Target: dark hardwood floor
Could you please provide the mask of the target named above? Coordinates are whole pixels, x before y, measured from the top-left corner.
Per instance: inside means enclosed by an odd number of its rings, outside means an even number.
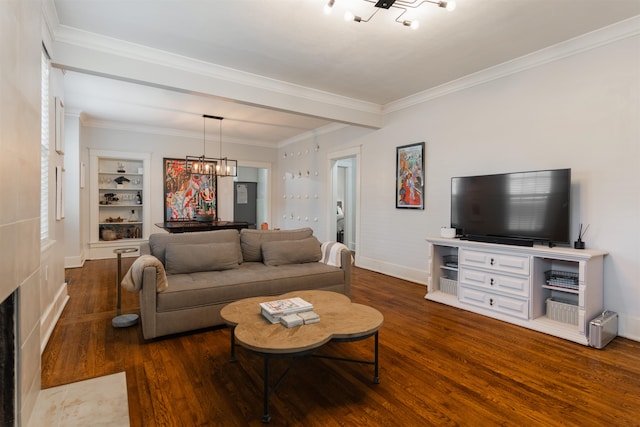
[[[618,337],[602,351],[425,300],[425,287],[362,269],[354,268],[352,300],[381,310],[386,320],[380,331],[380,384],[372,384],[373,367],[316,358],[298,360],[271,398],[272,426],[427,426],[431,425],[578,426],[640,426],[640,343]],[[115,314],[115,260],[88,261],[83,268],[67,270],[70,299],[42,357],[42,387],[46,388],[119,372],[126,371],[131,426],[231,426],[262,425],[262,358],[241,348],[237,350],[238,362],[229,362],[229,329],[222,327],[150,341],[143,340],[140,326],[115,330],[110,323]],[[373,340],[350,343],[332,343],[321,349],[321,353],[344,357],[372,358]],[[140,312],[136,295],[123,291],[123,313]],[[273,364],[274,378],[288,367],[288,360],[277,359]],[[125,258],[122,265],[127,269],[133,260]]]

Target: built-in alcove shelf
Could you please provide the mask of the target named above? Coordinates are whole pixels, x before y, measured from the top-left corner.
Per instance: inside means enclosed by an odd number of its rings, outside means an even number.
[[[150,194],[150,180],[148,176],[150,169],[150,154],[114,151],[90,150],[90,235],[88,259],[114,258],[113,249],[123,247],[139,247],[140,243],[146,241],[151,231]],[[136,252],[131,256],[138,256]]]

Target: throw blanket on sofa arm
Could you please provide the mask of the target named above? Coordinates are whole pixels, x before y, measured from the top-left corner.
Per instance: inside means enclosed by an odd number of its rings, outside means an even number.
[[[154,256],[150,255],[142,255],[134,261],[131,267],[122,279],[121,284],[126,290],[133,292],[139,292],[142,286],[144,270],[147,267],[156,267],[156,288],[157,292],[162,292],[168,288],[168,284],[164,267],[162,263]]]
[[[320,261],[328,265],[339,267],[342,267],[341,262],[341,251],[344,249],[349,250],[347,246],[341,243],[333,241],[322,243],[321,247],[322,257]],[[351,256],[351,263],[354,263],[353,256]]]

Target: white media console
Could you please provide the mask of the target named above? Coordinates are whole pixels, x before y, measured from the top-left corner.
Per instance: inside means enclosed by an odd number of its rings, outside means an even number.
[[[427,239],[429,247],[428,290],[425,299],[442,303],[542,332],[588,346],[588,322],[603,312],[603,259],[607,252],[596,250],[578,250],[569,248],[540,246],[527,247],[475,242],[455,239],[433,237]]]

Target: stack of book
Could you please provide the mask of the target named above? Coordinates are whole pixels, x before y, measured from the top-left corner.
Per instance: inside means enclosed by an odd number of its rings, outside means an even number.
[[[289,328],[299,326],[303,324],[305,324],[304,323],[303,319],[298,315],[304,313],[300,313],[298,314],[291,314],[283,316],[280,320],[280,321],[285,327]]]
[[[262,315],[272,323],[281,323],[288,327],[292,327],[307,324],[319,322],[319,316],[313,310],[312,304],[300,298],[297,297],[260,303],[261,311]]]
[[[320,321],[320,317],[316,312],[312,311],[306,311],[308,312],[297,313],[297,316],[302,319],[305,325],[308,324],[318,323]]]
[[[319,323],[320,319],[319,315],[313,311],[306,311],[298,313],[286,315],[280,318],[281,323],[288,328],[298,326],[305,324],[306,325],[314,323]]]

